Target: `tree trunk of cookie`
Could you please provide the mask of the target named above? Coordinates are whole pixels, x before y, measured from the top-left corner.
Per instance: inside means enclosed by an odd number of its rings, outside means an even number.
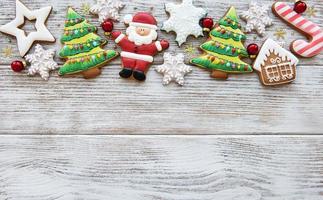
[[[93,68],[92,68],[88,70],[82,72],[84,78],[89,79],[94,78],[101,74],[101,70],[97,67]]]
[[[211,74],[211,77],[218,79],[227,79],[228,77],[228,73],[216,70],[213,70]]]

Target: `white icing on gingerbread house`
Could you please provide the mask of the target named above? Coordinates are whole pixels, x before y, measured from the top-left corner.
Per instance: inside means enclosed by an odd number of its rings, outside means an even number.
[[[283,62],[290,61],[290,65],[296,66],[297,65],[299,61],[297,57],[293,55],[293,54],[282,47],[276,42],[275,41],[271,39],[267,39],[261,48],[261,49],[254,63],[253,68],[258,71],[261,71],[261,67],[265,65],[265,63],[268,59],[271,53],[272,54],[273,53],[281,58]]]

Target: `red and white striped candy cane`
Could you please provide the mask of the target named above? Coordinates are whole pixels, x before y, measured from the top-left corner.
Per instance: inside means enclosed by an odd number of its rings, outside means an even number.
[[[294,41],[291,45],[291,50],[296,54],[302,57],[310,58],[319,54],[323,49],[323,32],[321,28],[316,24],[306,19],[299,14],[295,12],[292,8],[285,3],[281,2],[275,2],[272,8],[274,13],[289,24],[308,36],[310,40],[309,42],[302,40],[298,40]]]

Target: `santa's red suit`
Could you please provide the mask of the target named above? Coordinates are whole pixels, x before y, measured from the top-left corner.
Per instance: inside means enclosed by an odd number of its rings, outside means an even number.
[[[168,42],[163,40],[161,41],[152,42],[151,44],[136,45],[136,44],[128,39],[128,37],[120,32],[112,32],[112,37],[115,41],[121,48],[122,50],[121,55],[123,66],[123,67],[139,71],[144,72],[148,69],[150,65],[153,61],[154,60],[153,55],[154,57],[157,53],[166,49],[170,46]]]

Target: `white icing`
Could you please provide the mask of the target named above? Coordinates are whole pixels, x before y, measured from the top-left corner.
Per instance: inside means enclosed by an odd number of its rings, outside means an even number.
[[[38,44],[37,44],[35,48],[35,52],[33,54],[29,54],[25,56],[26,61],[30,62],[31,65],[28,70],[28,74],[31,75],[40,74],[40,75],[44,80],[48,80],[49,78],[49,72],[52,70],[58,69],[59,67],[58,65],[53,59],[55,55],[55,51],[51,49],[47,50],[44,50],[42,46]]]
[[[203,36],[203,30],[199,23],[200,19],[206,16],[208,12],[202,8],[198,8],[193,5],[192,0],[183,0],[182,4],[169,3],[165,5],[165,10],[170,14],[170,18],[166,21],[163,24],[162,30],[164,30],[167,32],[174,31],[177,35],[176,40],[180,47],[184,43],[189,35],[193,35],[196,37]]]
[[[120,19],[119,11],[126,5],[120,1],[116,0],[97,0],[97,4],[96,4],[90,8],[90,12],[99,16],[99,20],[101,23],[105,21],[106,19],[110,19],[114,20],[119,21]]]
[[[265,65],[265,61],[267,61],[268,55],[269,57],[271,52],[272,52],[280,57],[281,57],[282,61],[290,60],[291,64],[296,66],[297,65],[299,61],[296,56],[295,56],[290,52],[285,49],[278,44],[278,43],[271,39],[267,39],[261,48],[261,49],[254,63],[253,68],[258,71],[261,71],[261,66]]]
[[[264,35],[266,27],[271,26],[273,21],[269,16],[268,14],[269,6],[267,5],[259,6],[256,2],[252,2],[249,6],[249,10],[242,13],[241,18],[247,22],[247,24],[245,28],[246,30],[246,32],[250,32],[253,30],[255,30],[260,36]]]
[[[153,57],[148,55],[138,54],[130,52],[122,51],[121,53],[121,57],[129,58],[139,60],[145,61],[151,63],[155,60],[154,59]]]
[[[165,53],[164,56],[164,64],[162,65],[156,66],[155,70],[159,73],[161,73],[164,75],[163,82],[164,85],[168,85],[169,83],[173,81],[182,86],[183,86],[185,82],[184,78],[186,74],[187,74],[193,71],[192,70],[191,66],[185,64],[184,61],[184,54],[178,54],[174,56],[169,53]]]
[[[35,41],[44,41],[53,42],[56,40],[46,27],[45,23],[53,7],[49,6],[36,10],[32,11],[30,10],[18,0],[16,0],[16,18],[12,21],[0,27],[0,31],[7,34],[15,36],[17,39],[18,48],[21,56],[25,55],[31,47]],[[31,32],[27,37],[25,31],[18,27],[25,23],[25,17],[29,20],[36,20],[35,24],[36,32]]]

